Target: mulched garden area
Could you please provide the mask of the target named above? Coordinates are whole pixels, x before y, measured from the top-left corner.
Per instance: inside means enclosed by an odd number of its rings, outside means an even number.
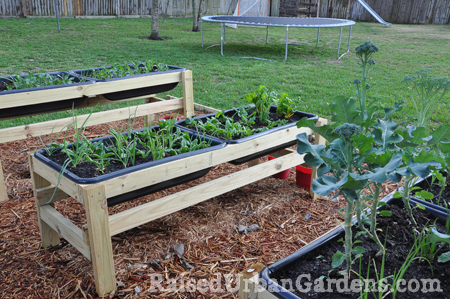
[[[292,253],[337,225],[338,215],[334,212],[344,205],[343,200],[322,199],[313,201],[309,197],[309,191],[297,186],[295,180],[295,170],[291,169],[289,177],[285,180],[270,178],[265,179],[172,214],[112,237],[114,260],[118,290],[109,298],[134,298],[138,293],[140,298],[237,298],[236,280],[232,277],[228,291],[225,285],[225,274],[237,274],[257,262],[268,265]],[[62,238],[60,245],[50,250],[41,249],[39,230],[26,152],[43,147],[38,138],[0,144],[0,157],[5,175],[10,200],[0,205],[0,298],[97,298],[91,263]],[[248,166],[242,165],[221,164],[213,168],[208,175],[195,181],[109,208],[110,215],[138,205],[237,171]],[[56,208],[80,227],[85,224],[84,207],[73,199],[56,202]],[[222,285],[221,291],[213,292],[209,289],[184,292],[181,285],[173,283],[191,279],[196,282],[219,277]],[[111,123],[87,128],[85,135],[90,139],[106,135]],[[257,224],[263,229],[245,234],[237,232],[239,225]],[[161,286],[167,289],[151,293],[153,282],[158,275],[163,275]],[[184,263],[174,251],[174,244],[185,244]],[[396,185],[385,186],[385,193],[392,192]],[[143,119],[139,118],[136,125],[142,127]],[[194,268],[187,270],[186,262]]]

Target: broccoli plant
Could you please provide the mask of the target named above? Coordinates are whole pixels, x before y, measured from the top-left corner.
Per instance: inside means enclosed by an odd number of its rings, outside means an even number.
[[[412,101],[417,114],[417,127],[425,126],[431,116],[438,105],[443,100],[446,93],[450,88],[450,80],[446,77],[439,77],[435,78],[430,76],[430,70],[424,69],[417,71],[415,76],[405,76],[402,82],[407,85],[410,95]]]
[[[349,273],[353,259],[353,255],[360,256],[365,250],[362,246],[354,246],[351,228],[353,216],[356,216],[356,224],[360,230],[359,234],[367,234],[380,248],[378,255],[384,254],[385,248],[378,238],[376,226],[378,214],[389,216],[388,211],[379,211],[382,184],[389,180],[395,182],[400,182],[402,178],[410,175],[425,177],[430,173],[430,167],[439,167],[440,163],[434,161],[439,155],[417,154],[416,147],[423,141],[421,145],[427,147],[447,140],[443,137],[445,129],[438,129],[429,136],[425,136],[425,130],[412,126],[402,126],[390,120],[393,111],[400,108],[400,106],[385,110],[384,118],[376,119],[373,107],[366,104],[367,78],[370,67],[375,64],[369,61],[378,48],[368,41],[356,48],[357,54],[361,61],[362,71],[362,80],[356,83],[359,101],[342,97],[337,99],[334,105],[333,123],[319,127],[315,126],[315,120],[303,119],[297,123],[297,127],[309,127],[329,141],[327,145],[311,145],[305,133],[298,134],[298,154],[305,154],[304,161],[314,167],[318,167],[318,178],[313,181],[312,188],[315,193],[324,197],[332,193],[336,196],[342,195],[346,202],[346,207],[339,212],[344,219],[343,227],[345,232],[344,253],[338,252],[334,255],[332,263],[333,267],[337,267],[346,262],[345,272]],[[405,207],[410,208],[409,202],[405,202]]]

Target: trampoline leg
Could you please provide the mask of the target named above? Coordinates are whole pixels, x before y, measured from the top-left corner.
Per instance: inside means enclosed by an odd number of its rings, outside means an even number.
[[[223,49],[224,33],[224,27],[222,22],[221,25],[221,54],[223,57]]]
[[[320,28],[318,28],[317,37],[316,48],[319,44],[319,40],[320,32]]]
[[[285,58],[283,62],[285,62],[287,60],[288,46],[288,28],[290,27],[286,27],[286,38],[285,53]]]
[[[203,49],[204,44],[203,43],[203,28],[202,19],[201,22],[201,44]]]
[[[347,52],[339,56],[338,55],[338,59],[342,58],[342,57],[348,53],[349,53],[350,46],[351,36],[352,30],[352,26],[350,26],[349,37],[348,41]]]
[[[224,44],[226,44],[226,26],[223,27],[224,35]]]
[[[268,38],[269,30],[269,26],[267,26],[266,37],[266,44],[268,44]]]
[[[338,59],[341,57],[339,56],[341,43],[342,31],[342,27],[340,27],[340,31],[339,42],[338,46],[337,59]]]

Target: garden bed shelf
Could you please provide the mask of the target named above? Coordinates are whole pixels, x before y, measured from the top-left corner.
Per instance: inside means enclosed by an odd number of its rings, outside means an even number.
[[[241,157],[271,148],[275,144],[282,144],[294,139],[300,133],[304,132],[308,134],[314,133],[308,128],[295,128],[280,130],[275,134],[268,134],[240,144],[232,144],[220,149],[173,161],[133,172],[95,184],[78,184],[65,177],[61,179],[58,186],[59,172],[44,164],[33,155],[29,154],[30,166],[38,210],[43,248],[59,244],[59,234],[88,258],[92,260],[97,291],[99,295],[103,295],[116,289],[111,241],[110,237],[143,224],[264,178],[300,164],[304,164],[303,156],[290,149],[285,149],[275,154],[278,158],[205,183],[113,215],[108,217],[107,200],[116,196],[215,166]],[[72,197],[84,205],[86,210],[87,223],[82,231],[53,208],[54,201]],[[49,201],[56,185],[59,189],[53,200]]]

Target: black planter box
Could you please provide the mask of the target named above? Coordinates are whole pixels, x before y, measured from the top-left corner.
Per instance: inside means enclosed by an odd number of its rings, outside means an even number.
[[[204,137],[204,139],[211,142],[211,146],[207,148],[168,157],[154,161],[148,162],[123,169],[110,173],[91,178],[82,178],[67,170],[64,170],[63,175],[77,184],[94,184],[125,175],[133,172],[169,162],[178,160],[218,149],[225,147],[227,145],[219,139]],[[149,194],[197,179],[207,174],[211,168],[207,168],[182,176],[146,187],[113,197],[107,199],[109,207],[124,202]],[[42,150],[36,151],[34,155],[39,160],[58,172],[61,172],[62,166],[44,156],[45,151],[43,148]],[[90,140],[90,142],[102,141],[107,142],[113,136],[107,136]],[[132,132],[138,132],[145,129],[141,129]],[[189,132],[190,136],[197,137]],[[156,128],[159,126],[155,126],[152,128]]]
[[[444,221],[447,219],[448,215],[447,210],[443,207],[421,199],[420,199],[413,196],[410,199],[410,203],[415,206],[419,205],[426,208],[434,217],[439,218],[439,219]],[[422,189],[428,189],[431,184],[431,175],[424,179],[420,179],[414,186],[420,187]]]
[[[69,109],[81,105],[87,100],[87,96],[82,96],[82,97],[51,102],[15,107],[0,109],[0,118],[4,118],[15,117],[54,111],[64,109]],[[87,78],[85,82],[81,82],[82,80],[79,76],[65,72],[53,72],[51,73],[43,73],[53,76],[60,76],[69,75],[77,83],[69,84],[56,85],[32,88],[4,91],[0,92],[0,102],[2,95],[6,95],[15,94],[19,97],[21,93],[29,93],[35,91],[63,88],[95,83],[95,81]],[[10,80],[14,78],[13,76],[6,76],[4,77],[0,77],[0,83],[5,83],[10,82]],[[20,75],[21,78],[30,77],[27,75]],[[34,76],[40,75],[39,73]]]
[[[337,227],[290,255],[263,269],[259,275],[260,285],[270,292],[277,298],[294,299],[302,299],[271,279],[271,277],[274,273],[295,263],[309,253],[328,243],[335,242],[343,237],[344,233],[344,229],[340,226]],[[382,199],[383,202],[403,206],[403,203],[401,199],[394,199],[393,194],[394,196],[395,191]],[[433,218],[436,215],[427,207],[425,207],[426,211],[430,213]],[[356,218],[353,218],[353,223],[356,223]],[[354,296],[358,297],[359,293]],[[326,293],[327,297],[330,293]]]
[[[228,162],[237,165],[265,156],[269,154],[280,150],[297,144],[297,138],[287,143],[275,145],[269,149]],[[237,144],[252,140],[256,138],[270,134],[296,126],[296,122],[292,122],[285,125],[268,130],[263,132],[257,133],[247,137],[236,140],[226,140],[220,139],[229,144]],[[199,136],[209,136],[190,128],[186,128],[185,120],[181,120],[176,123],[176,126],[184,128]],[[313,114],[297,111],[294,114],[294,115],[301,118],[307,117],[309,119],[318,119],[318,116]],[[200,120],[206,122],[207,117],[214,117],[215,113],[210,114],[197,117],[193,118],[196,120]],[[230,109],[224,112],[225,116],[230,116],[236,113],[236,110]],[[277,108],[276,106],[271,106],[270,111],[271,112],[275,113]]]
[[[147,95],[170,91],[178,85],[178,81],[173,83],[169,83],[158,85],[146,87],[115,92],[103,94],[103,97],[111,101],[122,100],[122,99],[138,97]],[[166,73],[181,72],[187,70],[181,67],[168,65],[169,70],[160,72],[153,72],[117,78],[105,79],[94,79],[90,77],[94,71],[99,70],[106,69],[110,69],[111,66],[106,67],[92,68],[79,70],[75,70],[69,71],[79,76],[88,78],[97,82],[109,82],[132,78],[143,77],[148,76],[150,82],[152,76],[155,76]]]

